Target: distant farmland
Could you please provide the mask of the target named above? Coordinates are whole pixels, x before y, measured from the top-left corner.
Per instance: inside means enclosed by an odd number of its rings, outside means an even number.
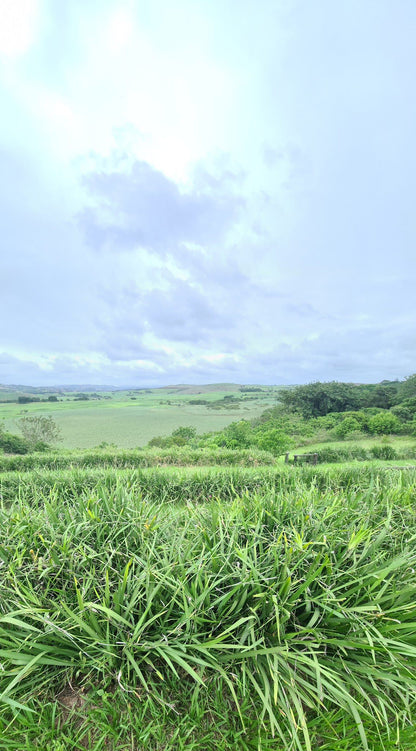
[[[85,392],[85,398],[74,396],[74,391],[58,394],[59,402],[36,402],[24,404],[0,403],[0,419],[4,418],[6,429],[16,430],[16,420],[27,414],[51,414],[62,432],[64,448],[90,448],[103,442],[114,443],[123,448],[143,446],[156,435],[169,435],[177,426],[186,425],[195,427],[200,434],[211,431],[220,430],[233,421],[245,418],[250,419],[259,415],[269,406],[276,402],[279,387],[264,387],[258,391],[241,391],[239,386],[231,384],[210,385],[206,387],[180,385],[157,389],[99,392],[96,398]],[[47,398],[47,394],[42,394],[42,398]]]

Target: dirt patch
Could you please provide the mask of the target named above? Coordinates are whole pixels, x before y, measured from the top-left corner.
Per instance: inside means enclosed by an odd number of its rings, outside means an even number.
[[[87,700],[85,689],[76,686],[69,683],[64,689],[57,694],[56,699],[63,709],[64,720],[66,720],[70,714],[83,708]]]

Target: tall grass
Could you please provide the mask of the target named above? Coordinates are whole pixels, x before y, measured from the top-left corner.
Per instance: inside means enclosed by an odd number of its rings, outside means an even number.
[[[22,471],[45,468],[49,469],[86,468],[106,467],[115,469],[140,468],[159,466],[243,466],[252,467],[270,465],[274,465],[276,461],[275,457],[269,452],[256,449],[228,449],[214,448],[194,449],[187,447],[176,447],[172,449],[100,450],[91,451],[36,453],[21,455],[0,455],[0,471]]]
[[[54,498],[57,503],[75,501],[81,496],[93,491],[104,494],[127,491],[156,503],[180,503],[184,501],[204,502],[218,496],[226,501],[244,493],[260,493],[264,494],[300,492],[311,487],[325,493],[330,492],[350,491],[359,493],[371,489],[373,493],[391,492],[400,494],[400,504],[407,498],[414,499],[416,480],[415,469],[384,468],[363,465],[336,467],[318,467],[306,466],[295,468],[282,465],[277,467],[244,468],[240,467],[202,468],[163,467],[138,469],[78,468],[58,470],[38,469],[31,471],[0,472],[0,501],[7,505],[16,499],[34,506],[44,503],[45,498]]]
[[[414,512],[415,476],[362,474],[351,473],[347,490],[342,474],[243,470],[228,472],[191,473],[142,471],[138,482],[122,473],[112,485],[99,476],[95,486],[81,487],[82,474],[72,476],[78,493],[44,492],[45,475],[33,476],[30,493],[24,487],[14,501],[10,496],[0,509],[1,540],[0,663],[0,700],[6,713],[32,710],[39,695],[54,696],[69,678],[79,684],[116,685],[132,699],[138,694],[157,706],[163,705],[166,685],[181,684],[191,703],[220,690],[234,706],[243,733],[253,713],[269,735],[280,739],[282,749],[312,749],[311,730],[316,719],[333,710],[351,718],[355,726],[357,743],[367,749],[366,726],[388,729],[393,716],[410,722],[410,708],[416,687],[416,524]],[[182,489],[181,503],[163,502],[162,484],[170,480]],[[204,499],[188,494],[195,481],[205,482]],[[142,481],[146,477],[153,494],[143,492]],[[257,487],[246,485],[257,476]]]

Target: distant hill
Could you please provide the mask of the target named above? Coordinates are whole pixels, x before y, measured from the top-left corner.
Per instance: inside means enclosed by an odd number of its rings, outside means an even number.
[[[26,385],[4,384],[0,384],[0,392],[16,392],[24,394],[44,394],[59,393],[77,391],[81,392],[104,391],[114,391],[118,390],[117,387],[106,385],[60,385],[35,387]]]
[[[129,391],[133,392],[146,391],[156,391],[170,394],[193,395],[221,392],[237,392],[241,390],[262,390],[272,388],[271,386],[257,385],[243,386],[241,384],[229,383],[212,383],[208,384],[174,384],[163,386],[131,386],[126,385],[122,386],[89,384],[79,384],[44,386],[37,386],[10,384],[0,384],[0,400],[8,397],[13,399],[25,395],[50,395],[54,394],[58,395],[66,393],[78,392],[86,394],[96,392],[106,392]]]
[[[169,393],[186,394],[192,395],[205,393],[222,392],[227,391],[234,392],[240,390],[240,385],[231,383],[218,383],[214,384],[201,384],[197,385],[193,384],[185,384],[171,385],[164,387],[159,387],[159,390],[169,391]]]
[[[69,392],[109,392],[129,390],[135,391],[146,390],[161,390],[173,393],[192,394],[229,391],[235,392],[240,389],[240,384],[224,383],[218,383],[216,384],[180,384],[155,387],[147,386],[140,387],[128,386],[122,386],[87,384],[81,384],[42,386],[37,387],[24,385],[7,384],[9,385],[0,384],[0,391],[9,392],[16,392],[26,394],[45,394]]]

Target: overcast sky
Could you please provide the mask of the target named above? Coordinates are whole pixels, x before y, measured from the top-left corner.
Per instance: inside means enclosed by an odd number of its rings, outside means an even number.
[[[301,383],[317,380],[375,381],[400,378],[416,371],[416,222],[415,199],[416,161],[416,4],[414,0],[59,0],[0,0],[0,224],[1,270],[0,321],[0,383],[153,385],[182,382]]]

